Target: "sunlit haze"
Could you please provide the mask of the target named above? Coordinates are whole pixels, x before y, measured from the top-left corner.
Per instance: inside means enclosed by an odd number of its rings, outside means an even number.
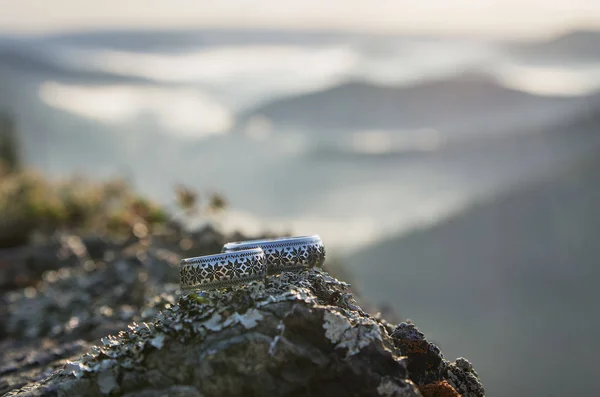
[[[0,0],[0,33],[46,33],[60,31],[117,28],[137,29],[146,28],[191,28],[212,27],[229,28],[326,29],[408,33],[469,34],[502,37],[528,37],[553,34],[572,28],[595,28],[600,26],[600,7],[596,0],[504,0],[500,1],[470,0],[455,0],[442,2],[435,0],[408,1],[332,0],[326,2],[311,0],[296,2],[281,0],[262,0],[258,1],[228,0],[221,1],[175,0],[168,1],[148,0],[106,0],[99,2],[75,0]]]

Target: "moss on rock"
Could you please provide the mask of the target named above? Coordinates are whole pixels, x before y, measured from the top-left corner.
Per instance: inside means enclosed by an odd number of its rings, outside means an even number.
[[[93,396],[120,395],[135,397],[162,395],[201,396],[268,395],[328,395],[419,396],[418,382],[424,380],[420,375],[413,379],[409,365],[422,351],[403,350],[401,341],[412,336],[420,339],[422,334],[412,326],[400,325],[395,331],[389,324],[364,312],[356,303],[346,284],[317,268],[301,273],[286,273],[268,278],[265,282],[252,282],[240,287],[197,294],[171,295],[173,304],[169,304],[150,321],[133,323],[126,329],[114,335],[102,338],[101,345],[92,348],[90,352],[70,361],[47,378],[11,392],[10,396],[79,395]],[[477,375],[462,361],[452,364],[441,358],[433,361],[438,368],[429,368],[432,382],[448,380],[457,390],[467,390],[468,396],[479,396],[470,385],[468,391],[461,382]]]

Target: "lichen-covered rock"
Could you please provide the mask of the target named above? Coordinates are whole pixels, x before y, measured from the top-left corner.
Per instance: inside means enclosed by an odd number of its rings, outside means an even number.
[[[105,238],[90,236],[83,238],[73,235],[52,237],[50,242],[35,244],[8,251],[0,251],[0,268],[0,293],[3,286],[10,286],[9,290],[0,296],[0,339],[4,337],[31,340],[48,337],[62,342],[80,339],[92,340],[123,329],[132,321],[150,321],[166,303],[173,303],[172,298],[179,282],[178,264],[182,256],[192,256],[213,253],[223,245],[226,240],[234,238],[245,239],[249,238],[238,233],[228,237],[211,227],[206,227],[198,231],[189,233],[184,237],[172,235],[116,242]],[[16,284],[18,279],[25,288],[14,290]]]
[[[438,347],[426,340],[424,334],[418,330],[414,324],[401,323],[391,334],[395,344],[407,358],[407,367],[411,378],[420,388],[424,395],[424,390],[431,395],[452,396],[448,386],[452,387],[457,393],[455,394],[465,397],[481,397],[485,395],[485,391],[479,379],[470,362],[463,358],[458,358],[455,362],[451,363],[445,359]]]
[[[240,287],[198,294],[194,293],[182,295],[154,317],[153,321],[134,323],[116,335],[102,338],[102,345],[67,363],[46,378],[12,391],[6,396],[108,396],[149,397],[156,396],[313,395],[360,396],[421,396],[408,368],[418,357],[414,351],[402,351],[402,340],[411,335],[421,335],[414,326],[400,325],[394,333],[388,324],[363,312],[347,289],[348,285],[333,278],[319,268],[297,274],[291,273],[270,277],[264,282],[253,282]],[[450,364],[440,358],[438,367],[427,370],[439,375],[438,381],[449,373],[457,375],[447,380],[460,390],[466,374],[476,376],[463,360]],[[416,382],[430,379],[417,374]]]
[[[110,396],[145,397],[164,396],[195,397],[249,395],[422,396],[483,396],[483,389],[470,363],[461,358],[452,363],[445,360],[438,348],[427,341],[414,325],[404,323],[394,327],[379,316],[371,316],[358,306],[347,284],[332,277],[321,269],[270,277],[264,282],[253,282],[240,287],[202,293],[181,294],[178,287],[178,264],[181,254],[178,242],[134,241],[118,246],[102,240],[74,238],[68,242],[68,263],[49,261],[40,281],[24,289],[5,293],[0,299],[0,352],[0,393],[9,396]],[[186,241],[188,252],[205,253],[206,247],[219,244],[223,236],[207,228],[203,234],[194,235],[191,246]]]
[[[14,340],[5,340],[0,342],[0,395],[25,385],[48,377],[55,371],[63,367],[69,359],[74,359],[90,349],[91,344],[81,340],[71,342],[61,343],[45,338],[45,339],[20,343]]]
[[[210,227],[195,232],[150,236],[144,239],[113,240],[93,235],[81,238],[75,235],[51,236],[36,243],[8,250],[0,250],[0,353],[0,395],[28,383],[34,382],[46,376],[69,359],[89,349],[91,342],[126,328],[131,322],[150,321],[167,304],[175,304],[175,293],[178,287],[178,264],[181,257],[207,253],[216,245],[232,238],[245,239],[249,237],[238,234],[227,236]],[[79,346],[79,350],[74,350],[72,346]]]
[[[87,395],[92,396],[115,395],[157,395],[161,393],[212,396],[243,395],[360,395],[419,396],[417,388],[408,378],[405,362],[383,325],[360,309],[346,290],[347,286],[319,269],[299,274],[287,274],[228,290],[181,296],[176,303],[158,314],[152,323],[135,323],[115,336],[103,338],[101,346],[66,365],[47,379],[14,391],[8,395]]]
[[[121,257],[124,251],[138,243],[149,244],[155,248],[165,248],[170,251],[185,257],[199,256],[219,252],[224,244],[228,241],[236,241],[268,237],[269,235],[247,236],[237,232],[227,235],[208,225],[199,230],[188,232],[181,230],[176,226],[171,227],[170,232],[161,235],[157,234],[140,239],[133,236],[124,240],[91,234],[83,237],[71,234],[59,234],[40,237],[40,242],[7,249],[0,248],[0,293],[29,286],[33,286],[40,281],[44,272],[51,271],[57,271],[63,268],[74,268],[81,267],[92,262],[111,262],[113,257]]]
[[[44,273],[42,282],[35,288],[29,287],[17,292],[8,293],[3,297],[6,302],[4,320],[0,326],[3,334],[9,337],[30,340],[48,337],[62,342],[80,339],[89,340],[96,339],[124,328],[133,321],[150,320],[165,303],[173,302],[170,295],[162,293],[176,290],[177,286],[177,274],[178,256],[166,250],[141,248],[134,245],[108,261],[90,261],[76,268],[65,267]]]
[[[465,397],[476,397],[484,395],[484,390],[478,375],[474,370],[470,362],[464,358],[459,358],[454,362],[448,364],[444,375],[444,379],[447,379],[450,384],[452,384],[461,395]]]

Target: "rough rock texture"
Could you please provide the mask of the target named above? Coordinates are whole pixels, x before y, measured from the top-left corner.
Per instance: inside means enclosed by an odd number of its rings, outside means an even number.
[[[60,235],[44,236],[43,242],[6,249],[0,249],[0,292],[33,286],[40,280],[44,272],[66,268],[82,267],[88,261],[111,262],[114,258],[120,256],[137,243],[148,243],[148,239],[139,239],[132,237],[123,241],[112,240],[106,237],[91,235],[82,237],[70,234]],[[179,230],[174,225],[167,235],[153,235],[151,246],[155,248],[165,248],[172,252],[188,257],[205,255],[219,252],[224,244],[229,241],[237,241],[252,238],[261,238],[269,236],[245,236],[239,233],[227,235],[209,225],[192,233]]]
[[[178,255],[168,249],[137,243],[125,249],[103,256],[104,260],[85,260],[82,266],[70,266],[46,272],[38,286],[4,294],[0,347],[3,358],[0,364],[0,392],[8,396],[116,396],[139,397],[167,396],[306,395],[363,396],[484,396],[484,391],[469,362],[461,358],[452,364],[445,360],[437,347],[427,342],[414,325],[404,323],[394,327],[381,318],[368,315],[357,304],[347,285],[319,269],[270,277],[264,282],[254,282],[240,287],[198,294],[180,294],[176,285]],[[100,346],[91,345],[99,338]]]
[[[445,360],[439,348],[425,339],[424,334],[417,329],[414,324],[400,323],[391,334],[395,344],[407,358],[407,366],[411,379],[421,386],[422,394],[432,393],[431,396],[453,396],[448,392],[447,384],[451,385],[462,397],[472,397],[483,396],[485,392],[478,375],[474,370],[470,362],[464,358],[459,358],[452,363]]]

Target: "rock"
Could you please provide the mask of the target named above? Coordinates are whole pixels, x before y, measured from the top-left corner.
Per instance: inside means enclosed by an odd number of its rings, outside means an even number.
[[[45,365],[44,379],[38,374],[29,384],[9,392],[6,396],[116,396],[139,397],[170,396],[193,397],[206,396],[268,395],[402,396],[419,396],[433,389],[433,384],[443,387],[449,397],[452,389],[466,396],[482,396],[483,392],[476,374],[465,359],[449,364],[434,345],[428,343],[414,325],[401,324],[395,329],[383,320],[365,313],[356,303],[346,284],[317,269],[300,273],[287,273],[231,289],[180,295],[175,291],[162,291],[165,308],[150,319],[131,323],[128,328],[102,339],[100,346],[91,347],[87,353],[65,363],[63,354],[59,366]],[[135,281],[130,280],[127,269],[139,272],[152,265],[128,263],[114,282],[135,290]],[[152,299],[145,299],[136,306],[133,317],[142,318],[139,312],[147,310]],[[157,285],[171,277],[152,276],[150,270],[148,280]],[[133,294],[123,293],[125,302]],[[94,307],[94,298],[88,304]]]
[[[459,358],[453,363],[448,363],[444,378],[455,387],[458,392],[460,392],[463,397],[476,397],[484,395],[484,390],[482,384],[480,383],[478,374],[474,371],[470,362],[463,358]]]
[[[139,246],[131,246],[107,263],[91,261],[77,268],[62,268],[44,273],[43,280],[36,289],[30,287],[23,290],[5,295],[6,302],[2,310],[5,319],[0,326],[1,334],[15,339],[34,340],[41,338],[51,338],[63,342],[81,339],[88,341],[119,331],[133,321],[150,321],[166,303],[174,303],[173,296],[162,292],[174,292],[178,286],[178,256],[170,251]]]
[[[401,323],[392,333],[396,347],[400,348],[403,354],[408,357],[407,364],[413,378],[417,384],[422,385],[431,383],[441,378],[441,373],[444,369],[444,358],[439,349],[434,344],[427,342],[423,333],[418,330],[414,324]]]
[[[407,356],[407,367],[411,378],[420,388],[424,395],[427,393],[431,396],[447,396],[460,395],[464,397],[480,397],[485,395],[485,391],[479,379],[478,374],[474,371],[471,363],[463,358],[459,358],[453,363],[445,360],[439,348],[426,340],[424,334],[418,330],[414,324],[402,323],[391,333],[396,347],[400,348],[402,354]]]
[[[87,258],[86,248],[79,237],[72,235],[53,237],[41,244],[34,244],[0,250],[0,292],[34,285],[40,279],[42,274],[47,271],[82,265]]]
[[[208,224],[201,229],[189,232],[183,231],[170,231],[164,234],[157,234],[145,239],[139,239],[133,236],[125,239],[117,239],[99,235],[89,234],[82,237],[72,234],[63,234],[57,233],[48,236],[42,235],[38,236],[39,242],[12,248],[0,248],[0,293],[30,286],[34,286],[42,279],[42,275],[46,272],[66,268],[81,267],[90,262],[110,262],[121,255],[126,251],[131,252],[135,250],[143,252],[148,246],[154,247],[155,251],[161,248],[181,256],[188,257],[212,254],[220,251],[223,245],[228,241],[235,241],[268,237],[269,235],[247,236],[237,232],[230,235],[226,235]]]
[[[46,378],[58,369],[63,367],[69,359],[73,360],[91,348],[91,344],[80,340],[60,344],[47,338],[31,342],[24,343],[11,339],[0,342],[0,350],[2,354],[2,359],[0,363],[0,396],[9,391]]]
[[[469,362],[461,358],[450,364],[413,324],[391,325],[379,316],[371,316],[358,306],[348,284],[336,280],[319,268],[298,274],[287,273],[233,289],[181,295],[178,286],[178,264],[182,255],[211,253],[228,238],[210,227],[184,237],[188,242],[170,236],[117,243],[94,237],[63,236],[52,244],[24,246],[23,258],[39,258],[29,262],[27,288],[5,292],[0,299],[0,350],[3,354],[0,370],[0,392],[12,396],[72,395],[146,397],[160,396],[273,395],[310,395],[451,396],[461,393],[465,396],[482,396],[483,389]],[[18,261],[10,261],[11,268],[16,269]]]
[[[128,393],[122,397],[204,397],[195,387],[189,386],[173,386],[164,389],[156,390],[150,390]]]
[[[104,260],[104,255],[108,252],[118,250],[122,246],[111,240],[107,236],[89,235],[81,238],[83,244],[86,248],[89,256],[91,260]]]

